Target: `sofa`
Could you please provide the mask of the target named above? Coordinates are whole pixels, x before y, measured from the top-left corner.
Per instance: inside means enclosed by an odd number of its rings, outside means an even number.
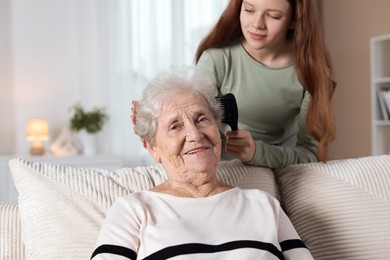
[[[342,259],[390,259],[390,155],[381,155],[330,161],[326,163],[311,163],[291,165],[278,171],[265,168],[245,165],[238,160],[222,161],[217,173],[221,180],[235,186],[262,189],[278,199],[298,232],[315,259],[333,260]],[[166,176],[162,166],[158,164],[143,167],[123,168],[114,170],[75,168],[46,163],[29,162],[23,159],[12,159],[9,164],[18,194],[18,203],[0,203],[0,259],[14,260],[25,259],[88,259],[93,250],[100,227],[106,213],[116,198],[134,192],[150,188],[164,181]]]

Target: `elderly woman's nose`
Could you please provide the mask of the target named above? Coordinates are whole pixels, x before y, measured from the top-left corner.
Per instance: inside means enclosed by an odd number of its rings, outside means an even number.
[[[187,141],[196,141],[201,140],[204,136],[204,135],[200,128],[195,124],[189,124],[191,125],[187,125],[186,130],[186,137]]]

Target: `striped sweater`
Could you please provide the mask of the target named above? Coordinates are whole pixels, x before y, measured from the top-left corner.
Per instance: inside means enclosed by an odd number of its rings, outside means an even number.
[[[281,208],[278,201],[263,191],[257,190],[244,190],[237,187],[221,193],[206,198],[186,198],[148,191],[138,192],[118,199],[109,211],[101,229],[95,249],[92,255],[92,260],[111,259],[170,259],[174,260],[187,259],[287,259],[313,259],[288,218]]]

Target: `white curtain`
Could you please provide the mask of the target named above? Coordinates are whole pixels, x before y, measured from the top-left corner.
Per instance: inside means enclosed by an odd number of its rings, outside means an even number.
[[[226,0],[123,0],[102,2],[108,5],[107,28],[101,32],[106,35],[107,51],[107,77],[108,83],[105,96],[110,115],[109,127],[105,128],[103,141],[104,145],[103,150],[110,153],[122,155],[127,165],[131,166],[140,165],[147,165],[153,163],[150,157],[142,146],[140,140],[133,132],[133,126],[130,120],[131,101],[139,98],[145,85],[155,74],[171,65],[189,65],[193,63],[196,48],[199,42],[216,21],[226,4]],[[99,38],[104,40],[104,36]]]

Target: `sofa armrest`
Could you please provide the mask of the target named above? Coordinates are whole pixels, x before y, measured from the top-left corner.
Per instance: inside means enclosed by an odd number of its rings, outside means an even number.
[[[0,259],[13,259],[20,260],[25,259],[25,253],[24,246],[21,239],[21,226],[19,214],[18,204],[16,203],[1,202],[0,205]]]

